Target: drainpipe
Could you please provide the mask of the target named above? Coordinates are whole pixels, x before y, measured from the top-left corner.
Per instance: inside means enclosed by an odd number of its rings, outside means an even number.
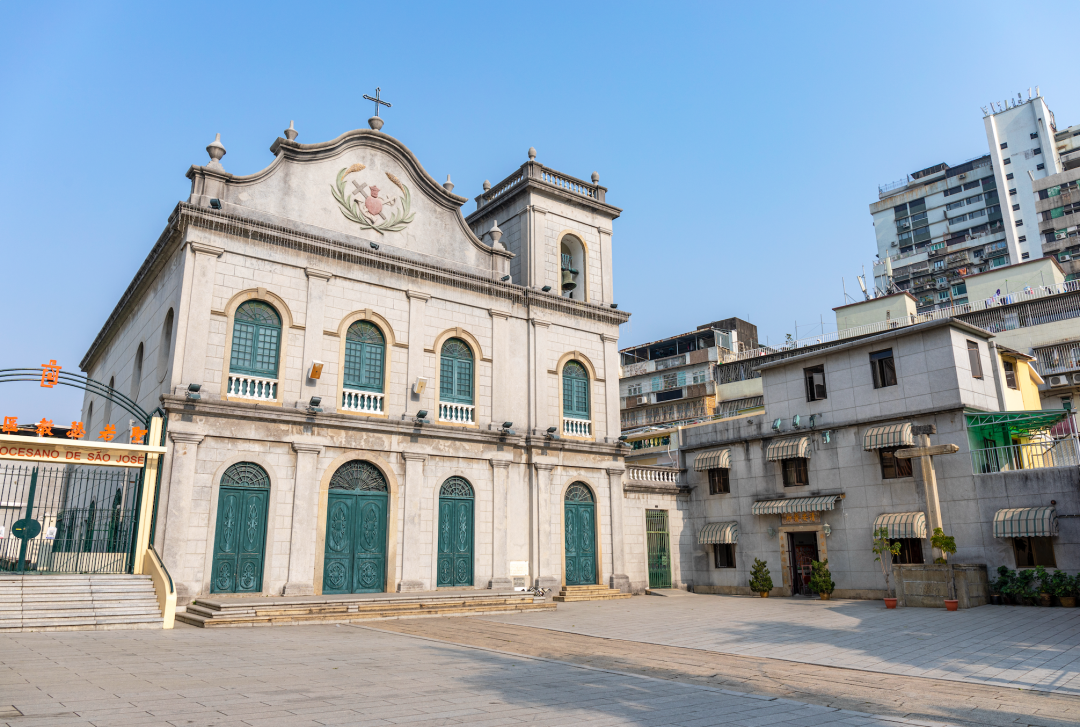
[[[1001,364],[996,345],[993,341],[988,341],[988,345],[990,354],[995,388],[999,407],[999,411],[1005,411],[1006,409],[1003,390],[999,368]]]

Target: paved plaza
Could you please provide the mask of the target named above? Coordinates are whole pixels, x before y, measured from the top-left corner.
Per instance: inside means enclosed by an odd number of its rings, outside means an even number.
[[[912,609],[878,614],[878,604],[703,596],[675,596],[560,605],[556,613],[380,621],[361,626],[290,626],[258,628],[38,633],[12,634],[0,642],[0,724],[21,727],[56,725],[232,725],[304,727],[310,725],[771,725],[991,724],[1060,727],[1080,722],[1080,697],[1067,693],[1076,686],[1076,662],[1059,666],[1055,691],[1024,690],[988,679],[978,684],[900,674],[885,663],[889,646],[904,653],[903,646],[926,639],[948,650],[941,664],[959,667],[966,644],[979,639],[1025,663],[1051,664],[1050,652],[1076,658],[1077,610],[986,607],[958,614]],[[824,659],[852,662],[827,666],[790,660],[801,643]],[[719,654],[730,645],[755,656]],[[868,672],[854,663],[875,657]],[[586,630],[611,632],[609,636],[574,633]],[[943,669],[942,665],[923,664],[923,670]],[[884,642],[891,629],[904,632]],[[914,656],[897,658],[914,666]]]
[[[523,616],[489,617],[496,621],[603,637],[894,674],[1019,687],[1080,696],[1080,609],[990,606],[949,613],[942,609],[885,609],[882,601],[824,601],[805,599],[693,595],[684,593],[670,597],[644,597],[608,603],[562,604],[557,611]]]

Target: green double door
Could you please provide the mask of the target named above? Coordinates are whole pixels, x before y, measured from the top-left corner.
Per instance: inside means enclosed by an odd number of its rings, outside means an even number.
[[[649,581],[650,588],[671,588],[670,541],[668,526],[668,510],[646,510],[646,519],[647,549]]]
[[[473,499],[467,498],[439,497],[439,526],[437,572],[437,587],[464,587],[473,585]]]
[[[261,591],[265,549],[267,509],[269,489],[221,487],[219,494],[214,552],[212,568],[211,593],[249,593]]]
[[[330,490],[328,497],[324,559],[323,590],[324,594],[384,592],[386,579],[387,505],[387,493],[367,491],[354,492]]]
[[[565,577],[566,585],[592,585],[597,583],[596,563],[595,518],[595,506],[590,493],[588,501],[582,496],[578,499],[567,499],[564,503],[565,557]]]

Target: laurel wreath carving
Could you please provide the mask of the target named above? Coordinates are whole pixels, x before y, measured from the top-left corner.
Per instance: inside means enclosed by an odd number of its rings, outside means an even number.
[[[378,224],[372,218],[368,217],[354,199],[347,195],[345,189],[345,178],[351,173],[365,170],[365,166],[361,164],[354,164],[338,172],[335,185],[332,185],[332,191],[335,199],[338,203],[342,213],[346,218],[360,225],[362,229],[370,229],[379,233],[400,231],[407,225],[413,221],[415,214],[411,212],[411,195],[409,189],[394,175],[389,172],[386,173],[387,178],[400,189],[403,195],[402,204],[392,217]]]

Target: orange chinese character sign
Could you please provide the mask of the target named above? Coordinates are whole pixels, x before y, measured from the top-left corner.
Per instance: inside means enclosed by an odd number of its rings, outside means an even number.
[[[148,430],[133,425],[131,433],[131,444],[143,444],[143,439],[146,435]]]
[[[17,417],[5,416],[3,420],[2,433],[17,433]]]
[[[72,422],[71,427],[66,435],[68,438],[75,439],[82,439],[85,435],[84,426],[82,422]]]
[[[55,359],[46,364],[42,365],[43,372],[40,387],[51,388],[59,382],[59,373],[62,367],[58,365]]]
[[[39,437],[51,436],[53,435],[52,430],[53,420],[46,420],[43,418],[40,422],[36,424],[36,432]]]
[[[112,441],[115,437],[115,425],[109,423],[99,434],[99,438],[107,442]]]

